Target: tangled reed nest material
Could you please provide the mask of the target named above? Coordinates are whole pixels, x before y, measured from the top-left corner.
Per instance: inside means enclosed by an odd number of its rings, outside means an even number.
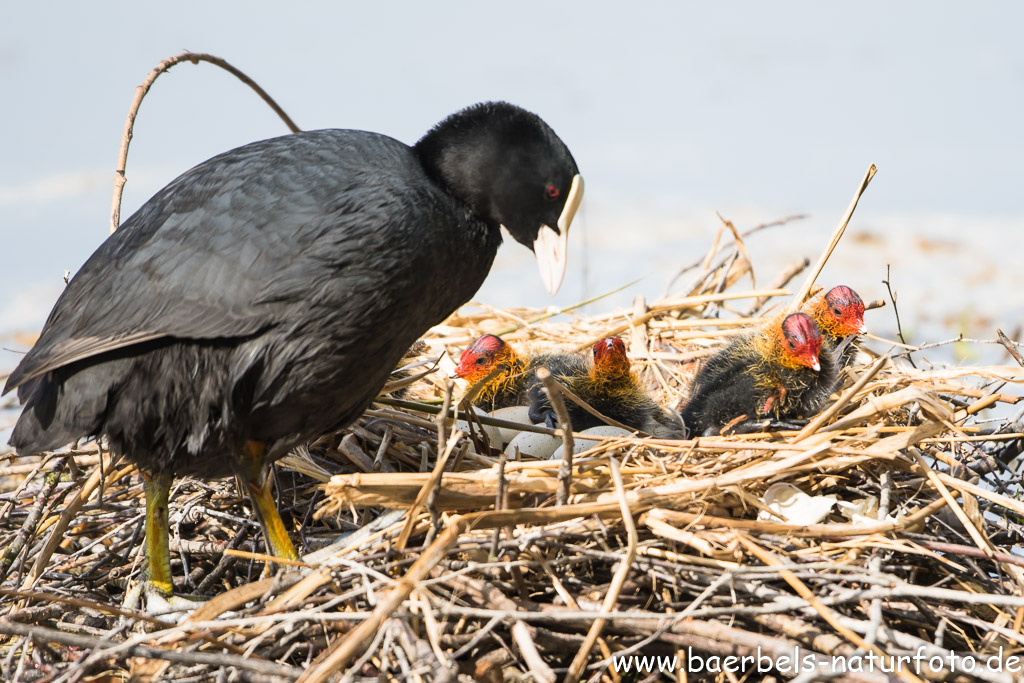
[[[1,677],[5,680],[155,680],[330,680],[332,676],[397,680],[659,680],[660,673],[619,672],[626,656],[681,655],[706,663],[759,654],[777,661],[797,650],[821,677],[860,656],[890,657],[918,653],[943,659],[940,668],[886,673],[879,667],[845,671],[833,680],[1014,680],[1009,671],[963,671],[949,656],[1007,657],[1024,643],[1024,559],[1013,552],[1024,534],[1018,479],[1006,470],[1024,438],[1013,418],[980,419],[984,409],[1020,401],[1005,384],[1024,382],[1021,366],[914,368],[898,353],[864,352],[834,401],[803,430],[669,441],[636,436],[598,440],[570,462],[510,460],[487,448],[476,427],[467,435],[433,414],[447,412],[451,397],[439,372],[418,380],[406,401],[383,399],[350,428],[286,457],[277,475],[282,508],[292,519],[307,560],[262,579],[258,526],[229,482],[178,481],[170,504],[178,590],[214,597],[180,622],[167,624],[121,605],[141,566],[142,493],[138,475],[88,447],[0,467],[4,491],[0,500]],[[553,322],[539,311],[467,307],[430,332],[419,358],[427,369],[440,353],[456,353],[482,332],[498,332],[511,343],[583,348],[610,334],[627,335],[633,359],[662,405],[682,404],[698,362],[730,337],[786,305],[786,285],[807,263],[788,268],[772,289],[739,289],[752,272],[741,237],[727,247],[714,246],[683,295],[622,311]],[[821,523],[799,526],[758,518],[764,492],[776,481],[859,505],[865,516],[851,522],[835,511]],[[687,680],[738,680],[743,676],[690,671]],[[796,678],[797,672],[776,668],[775,677]]]

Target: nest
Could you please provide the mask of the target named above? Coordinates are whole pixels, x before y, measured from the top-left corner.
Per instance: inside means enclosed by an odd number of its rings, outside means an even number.
[[[626,336],[634,365],[662,406],[679,407],[702,357],[788,303],[787,285],[807,264],[794,264],[768,289],[747,287],[752,271],[740,234],[696,265],[681,296],[596,315],[467,307],[430,332],[410,359],[415,379],[402,399],[385,396],[353,426],[291,454],[277,465],[279,505],[305,555],[302,563],[267,561],[254,515],[231,481],[177,480],[171,496],[171,542],[177,591],[209,599],[191,613],[155,618],[137,609],[133,593],[142,563],[143,499],[140,478],[131,467],[112,461],[96,446],[18,460],[0,469],[1,676],[20,681],[173,680],[177,681],[276,680],[679,680],[1016,680],[1014,657],[1024,642],[1024,558],[1011,550],[1022,542],[1020,483],[1007,467],[1023,446],[1007,383],[1024,381],[1020,366],[914,368],[905,349],[877,353],[869,342],[830,405],[799,431],[663,440],[636,435],[591,440],[585,450],[563,461],[516,459],[491,448],[478,423],[455,429],[467,406],[437,372],[417,377],[488,331],[515,345],[584,349],[607,335]],[[828,508],[822,520],[794,525],[770,510],[765,494],[782,482]]]

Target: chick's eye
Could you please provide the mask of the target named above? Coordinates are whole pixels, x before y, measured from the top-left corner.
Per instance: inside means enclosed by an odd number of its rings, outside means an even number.
[[[475,363],[475,364],[479,365],[483,365],[485,362],[485,358],[481,356],[481,357],[476,358]]]
[[[837,316],[841,316],[842,312],[840,308],[836,307],[832,309],[833,314]]]
[[[548,185],[545,191],[547,197],[551,199],[557,198],[559,196],[560,192],[559,188],[554,185]]]
[[[792,340],[788,340],[788,345],[790,349],[795,350],[796,347],[794,342]]]

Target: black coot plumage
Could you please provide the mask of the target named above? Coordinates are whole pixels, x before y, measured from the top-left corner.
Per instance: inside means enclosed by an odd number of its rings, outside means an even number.
[[[568,148],[538,116],[506,103],[488,103],[467,108],[436,125],[413,148],[379,133],[323,129],[252,143],[205,161],[159,191],[98,248],[62,292],[37,342],[8,379],[4,393],[16,388],[24,408],[10,441],[22,454],[55,448],[83,436],[106,435],[111,448],[139,466],[146,481],[149,588],[171,593],[166,524],[166,498],[172,475],[211,477],[238,474],[248,487],[271,550],[279,556],[296,556],[262,478],[265,467],[297,444],[348,425],[366,409],[410,344],[474,294],[487,274],[501,239],[499,226],[536,253],[547,289],[556,291],[564,274],[566,235],[583,193],[578,169]]]

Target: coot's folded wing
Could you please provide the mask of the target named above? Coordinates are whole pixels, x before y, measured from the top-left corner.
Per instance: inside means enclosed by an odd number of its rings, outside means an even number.
[[[159,338],[215,339],[245,337],[294,318],[296,311],[319,299],[344,297],[346,265],[361,273],[366,286],[376,286],[364,268],[385,239],[391,242],[416,225],[390,225],[395,207],[381,204],[381,196],[405,202],[401,194],[421,190],[426,177],[406,146],[388,137],[368,133],[336,130],[305,133],[253,143],[211,159],[189,171],[156,194],[91,256],[60,296],[35,346],[8,379],[4,393],[34,377],[85,358]]]

